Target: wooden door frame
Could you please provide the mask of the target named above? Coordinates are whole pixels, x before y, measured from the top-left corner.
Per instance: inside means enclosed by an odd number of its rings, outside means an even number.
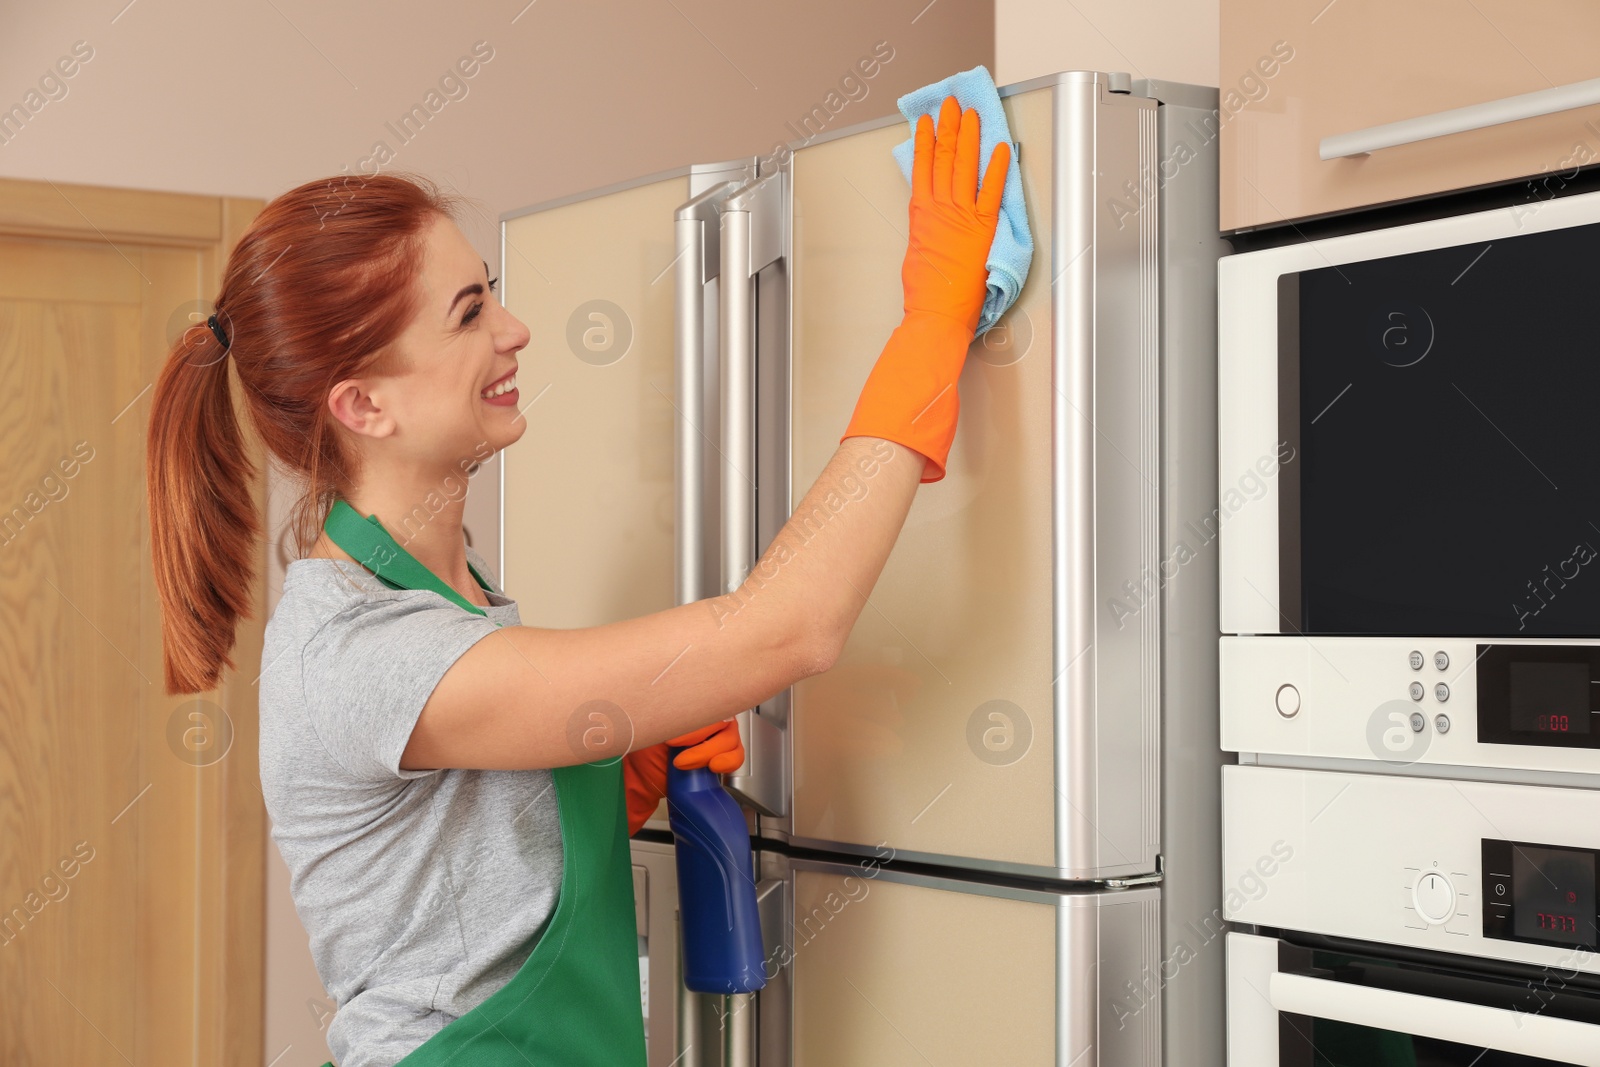
[[[265,854],[268,822],[259,781],[257,678],[265,623],[267,543],[257,546],[252,618],[240,621],[234,653],[236,670],[225,673],[220,687],[202,696],[223,708],[232,725],[231,748],[204,774],[176,760],[162,761],[172,783],[195,789],[194,930],[187,932],[199,947],[196,980],[194,1066],[224,1064],[233,1067],[260,1067],[264,1054]],[[0,236],[73,240],[115,247],[122,243],[195,249],[201,262],[195,299],[210,301],[218,292],[229,251],[264,205],[263,200],[0,178]],[[195,696],[167,696],[158,683],[151,706],[141,709],[143,742],[149,744],[174,710]],[[166,361],[166,323],[145,323],[141,333],[141,367],[157,369]],[[142,668],[151,678],[162,678],[158,634],[141,641]],[[258,470],[265,470],[265,454],[246,421],[241,419],[248,454]],[[141,584],[153,615],[155,606],[145,517],[146,550]],[[263,478],[256,487],[258,514],[266,521],[266,492]],[[160,880],[165,872],[157,870],[140,878]],[[237,377],[232,379],[236,405],[240,399]],[[158,1019],[144,1018],[143,1025],[159,1025]]]

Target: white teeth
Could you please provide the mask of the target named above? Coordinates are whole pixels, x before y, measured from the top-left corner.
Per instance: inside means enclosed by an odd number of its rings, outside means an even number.
[[[495,386],[481,392],[480,396],[485,399],[491,398],[516,389],[516,380],[514,375]]]

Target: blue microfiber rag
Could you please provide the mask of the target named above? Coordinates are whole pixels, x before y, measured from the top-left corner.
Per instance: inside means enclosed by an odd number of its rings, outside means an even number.
[[[936,121],[944,99],[952,94],[963,109],[976,108],[980,119],[981,131],[978,173],[980,183],[996,143],[1010,140],[1009,128],[993,78],[982,64],[904,95],[897,100],[899,110],[909,121],[913,136],[891,150],[909,184],[914,160],[914,138],[917,119],[927,113]],[[1017,299],[1029,272],[1033,251],[1033,240],[1027,219],[1018,162],[1013,144],[996,233],[988,255],[988,291],[975,336],[985,333]]]

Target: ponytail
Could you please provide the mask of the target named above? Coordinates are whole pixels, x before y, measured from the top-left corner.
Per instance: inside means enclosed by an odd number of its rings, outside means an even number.
[[[147,441],[146,481],[155,586],[161,603],[163,667],[167,693],[195,693],[217,688],[223,668],[231,668],[237,623],[251,617],[262,522],[256,503],[256,466],[249,460],[234,402],[233,377],[255,433],[268,454],[305,486],[290,521],[298,556],[308,551],[334,498],[351,490],[353,462],[327,407],[329,389],[342,380],[391,370],[392,345],[418,311],[417,285],[425,225],[435,216],[453,217],[463,197],[445,193],[420,175],[386,175],[307,182],[275,199],[254,220],[230,255],[215,306],[228,346],[205,323],[192,326],[176,341],[154,387]]]
[[[168,693],[193,693],[217,688],[222,667],[234,667],[230,655],[239,619],[253,617],[250,602],[255,574],[255,549],[261,526],[253,493],[255,468],[247,457],[232,398],[227,350],[209,328],[196,325],[180,338],[160,375],[153,394],[147,445],[147,488],[155,585],[162,604],[177,609],[163,611],[164,677]]]

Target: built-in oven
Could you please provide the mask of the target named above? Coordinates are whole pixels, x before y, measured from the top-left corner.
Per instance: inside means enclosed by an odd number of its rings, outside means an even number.
[[[1600,790],[1416,776],[1375,770],[1363,773],[1238,764],[1223,768],[1224,857],[1229,1063],[1241,1067],[1354,1067],[1600,1063]],[[1197,927],[1195,952],[1216,939]]]
[[[1227,934],[1229,1063],[1243,1067],[1550,1067],[1563,1064],[1600,1064],[1600,984],[1584,976],[1561,976],[1509,968],[1486,972],[1479,961],[1415,956],[1357,942],[1315,936]]]
[[[1589,698],[1575,696],[1585,654],[1566,646],[1600,636],[1600,443],[1594,398],[1600,397],[1600,192],[1546,201],[1532,210],[1483,211],[1238,253],[1219,261],[1219,509],[1189,521],[1187,543],[1173,547],[1163,570],[1219,541],[1224,716],[1249,703],[1284,723],[1335,707],[1366,722],[1376,701],[1422,725],[1435,747],[1459,740],[1470,721],[1475,743],[1501,745],[1514,766],[1578,765],[1599,770]],[[1555,703],[1527,721],[1469,703],[1491,687],[1481,658],[1509,657],[1512,693],[1548,688]],[[1497,686],[1505,690],[1506,665],[1492,664]],[[1540,644],[1519,661],[1515,642]]]

